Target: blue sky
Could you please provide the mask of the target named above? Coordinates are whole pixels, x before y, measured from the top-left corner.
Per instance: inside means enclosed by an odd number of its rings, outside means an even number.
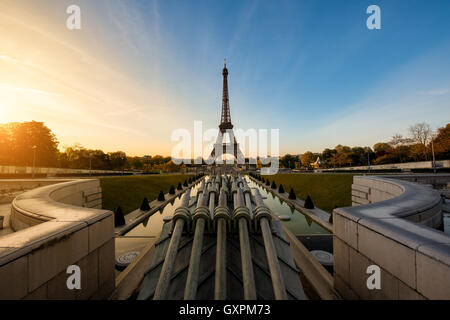
[[[12,8],[3,7],[17,22],[32,17],[33,27],[71,52],[68,62],[77,69],[68,86],[83,86],[84,96],[100,95],[67,112],[89,114],[89,123],[62,121],[54,112],[30,113],[10,115],[9,120],[44,120],[66,146],[78,142],[85,146],[114,150],[121,149],[131,154],[160,153],[168,155],[173,144],[170,140],[171,131],[178,128],[193,129],[193,120],[204,120],[204,128],[217,127],[220,120],[222,62],[226,58],[229,71],[231,117],[236,128],[280,128],[280,153],[318,152],[338,144],[370,146],[377,142],[389,140],[395,133],[407,134],[408,126],[425,120],[435,128],[445,125],[450,119],[450,1],[391,0],[387,1],[326,1],[322,0],[270,1],[255,0],[223,1],[182,1],[106,0],[34,1],[22,0]],[[69,31],[64,28],[65,8],[70,4],[78,4],[82,11],[82,31]],[[43,56],[52,54],[48,45],[22,43],[11,37],[18,47],[34,46],[14,58],[14,50],[0,53],[13,59],[39,62],[39,57],[29,57],[24,53],[39,48]],[[381,7],[381,30],[368,30],[366,26],[366,9],[371,3]],[[98,64],[108,70],[108,76],[97,76],[104,72],[93,67]],[[64,92],[59,95],[75,101],[77,96]],[[49,67],[58,69],[54,62],[46,61]],[[74,135],[75,127],[86,128]]]

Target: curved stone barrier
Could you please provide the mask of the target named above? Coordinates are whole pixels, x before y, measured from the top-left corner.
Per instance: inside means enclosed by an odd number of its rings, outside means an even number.
[[[367,217],[380,218],[401,218],[427,225],[434,228],[439,226],[442,222],[441,207],[442,203],[440,193],[428,187],[414,183],[398,180],[377,177],[355,176],[352,188],[352,200],[353,206],[358,206],[362,204],[373,204],[361,208],[359,207],[345,210],[352,212],[359,212],[363,214]]]
[[[353,207],[338,208],[333,211],[334,231],[334,254],[335,288],[345,299],[450,299],[450,237],[442,232],[432,228],[442,223],[441,198],[437,191],[425,186],[405,181],[377,177],[355,176],[352,188]],[[368,274],[366,268],[371,265],[380,266],[381,278],[381,289],[368,290],[367,285]]]
[[[90,180],[75,180],[47,186],[31,190],[20,195],[15,198],[12,203],[11,214],[10,220],[12,229],[16,231],[51,220],[72,219],[76,216],[83,216],[95,214],[95,211],[85,210],[80,211],[79,207],[96,208],[101,208],[101,190],[98,180],[88,179]]]
[[[115,276],[114,265],[114,219],[112,211],[97,209],[101,207],[101,188],[98,180],[91,179],[87,180],[75,180],[42,187],[24,193],[14,199],[11,210],[11,225],[15,232],[0,238],[0,299],[19,299],[23,298],[46,299],[79,299],[106,298],[114,289]],[[69,265],[78,265],[81,272],[81,289],[69,289],[66,282],[69,276],[66,272]]]

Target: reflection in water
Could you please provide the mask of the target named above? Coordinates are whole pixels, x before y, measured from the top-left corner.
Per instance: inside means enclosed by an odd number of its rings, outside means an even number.
[[[146,227],[148,223],[150,217],[146,217],[148,218],[144,219],[142,223],[144,227]]]
[[[129,231],[123,236],[128,237],[133,236],[136,237],[152,237],[157,236],[160,234],[164,221],[163,222],[164,217],[171,216],[173,215],[175,210],[181,203],[181,195],[180,195],[169,203],[163,208],[158,211],[158,213],[155,213],[147,218],[141,223]],[[191,197],[196,196],[198,188],[200,187],[200,183],[198,183],[191,189]]]
[[[258,188],[264,200],[264,203],[271,209],[273,213],[279,216],[286,215],[291,217],[291,221],[282,221],[283,224],[292,232],[296,235],[315,234],[329,234],[329,232],[316,223],[310,218],[304,215],[271,193],[265,190],[252,181],[247,176],[247,180],[251,188]],[[154,214],[146,219],[141,223],[124,235],[124,236],[128,237],[130,236],[141,237],[158,236],[164,223],[164,217],[173,215],[175,210],[181,204],[181,196],[180,196],[160,210],[160,214]],[[196,196],[200,183],[198,183],[191,189],[191,197]]]
[[[294,235],[319,234],[329,234],[330,232],[325,229],[318,224],[313,221],[310,217],[306,216],[277,197],[272,194],[256,184],[256,183],[247,178],[247,181],[250,181],[248,185],[252,188],[258,188],[264,200],[265,205],[269,207],[273,213],[279,216],[287,215],[291,217],[291,221],[282,221],[282,224],[288,228]]]

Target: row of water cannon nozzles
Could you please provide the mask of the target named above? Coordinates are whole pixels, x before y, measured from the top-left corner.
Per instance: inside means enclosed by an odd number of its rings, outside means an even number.
[[[250,231],[259,232],[260,228],[259,219],[266,218],[271,221],[271,214],[270,210],[264,203],[258,188],[251,189],[246,180],[239,174],[236,175],[222,175],[210,176],[202,180],[201,184],[197,192],[197,199],[196,206],[192,214],[189,209],[190,195],[190,189],[187,190],[183,196],[180,206],[176,209],[172,221],[172,228],[174,227],[177,220],[182,218],[185,222],[184,227],[184,232],[193,233],[195,230],[195,224],[198,219],[204,219],[207,223],[207,231],[214,233],[217,229],[217,223],[219,219],[225,219],[227,223],[227,231],[232,232],[237,232],[237,222],[241,219],[247,219]]]

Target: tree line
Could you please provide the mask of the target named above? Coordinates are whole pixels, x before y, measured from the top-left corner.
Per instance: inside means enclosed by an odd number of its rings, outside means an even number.
[[[64,148],[63,152],[58,149],[59,142],[56,137],[43,122],[32,121],[0,124],[0,165],[51,167],[78,169],[107,170],[137,170],[147,172],[176,172],[180,170],[180,166],[174,164],[170,157],[165,157],[160,155],[148,156],[127,156],[124,151],[106,152],[99,149],[87,149],[78,144]],[[395,134],[390,141],[377,143],[372,147],[352,147],[339,145],[332,149],[327,148],[320,153],[306,152],[301,155],[293,155],[287,154],[280,158],[280,168],[310,168],[319,156],[323,167],[331,168],[335,167],[358,166],[370,164],[383,164],[432,160],[432,151],[434,150],[435,160],[450,159],[450,123],[434,132],[427,123],[418,123],[408,128],[409,135],[405,137],[399,134]],[[262,166],[258,159],[258,167]]]
[[[51,167],[78,169],[107,170],[142,170],[148,172],[174,172],[179,171],[180,167],[176,165],[171,161],[171,157],[165,157],[160,155],[139,157],[137,156],[127,156],[124,151],[106,152],[99,149],[88,149],[78,144],[70,147],[66,147],[62,152],[58,150],[59,141],[49,128],[45,126],[43,122],[32,121],[27,122],[0,124],[0,165]]]
[[[337,167],[360,166],[384,164],[421,161],[428,161],[432,159],[434,149],[435,160],[439,160],[450,159],[450,123],[434,132],[432,130],[429,124],[424,122],[413,125],[408,128],[408,136],[404,136],[400,134],[395,134],[390,141],[376,143],[372,148],[367,146],[363,147],[351,147],[342,145],[338,145],[333,149],[326,148],[320,153],[315,153],[308,151],[300,155],[292,155],[288,154],[280,158],[280,166],[286,168],[310,168],[319,156],[322,163],[322,167],[330,168]]]

